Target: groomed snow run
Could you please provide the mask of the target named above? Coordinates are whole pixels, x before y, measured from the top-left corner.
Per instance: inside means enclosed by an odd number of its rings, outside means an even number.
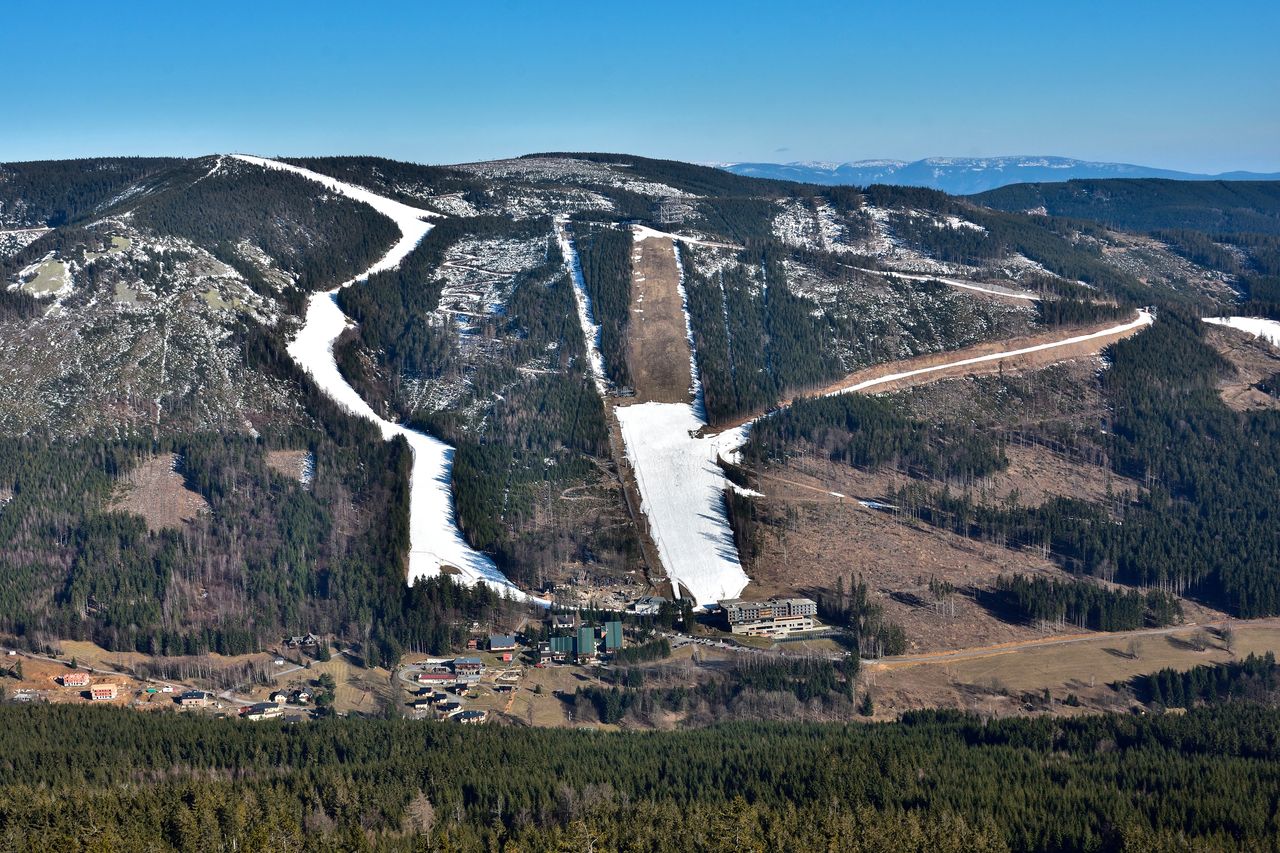
[[[742,247],[730,243],[711,241],[657,230],[647,226],[636,224],[631,225],[634,242],[641,242],[649,238],[669,239],[675,242],[682,242],[690,244],[716,248],[741,249]]]
[[[964,359],[888,375],[867,380],[830,392],[826,396],[835,396],[841,394],[862,391],[877,386],[916,376],[945,370],[957,367],[987,363],[1013,357],[1072,345],[1134,330],[1151,324],[1154,318],[1148,311],[1139,309],[1137,318],[1129,322],[1095,332],[1028,347]]]
[[[727,514],[724,493],[727,481],[717,461],[725,441],[742,443],[737,430],[714,436],[693,437],[705,424],[690,404],[651,402],[613,408],[621,428],[627,458],[636,477],[641,497],[641,510],[648,519],[650,533],[669,579],[701,605],[737,596],[750,581],[741,566]]]
[[[1153,314],[1143,309],[1139,309],[1136,318],[1129,322],[1095,332],[1038,345],[986,355],[958,360],[869,379],[828,393],[827,397],[868,390],[877,386],[916,376],[942,371],[957,367],[993,362],[1006,358],[1068,346],[1130,331],[1150,325],[1154,322]],[[787,408],[783,406],[713,438],[718,439],[719,457],[730,464],[741,464],[740,448],[745,444],[751,427],[755,421]]]
[[[546,605],[545,601],[529,596],[511,583],[488,557],[469,547],[456,526],[450,484],[453,449],[439,440],[381,418],[343,378],[334,358],[333,343],[350,324],[335,300],[339,290],[367,279],[370,274],[395,268],[433,227],[422,219],[438,215],[377,195],[368,190],[297,166],[253,156],[236,154],[231,156],[253,165],[292,172],[321,184],[336,193],[364,203],[392,219],[401,231],[401,239],[376,263],[360,275],[327,292],[313,293],[308,300],[304,325],[287,349],[290,355],[332,399],[356,415],[377,424],[385,440],[403,435],[413,452],[410,486],[410,547],[407,583],[440,573],[445,566],[453,567],[467,584],[484,583],[499,592]]]
[[[940,276],[921,274],[914,274],[891,271],[885,271],[881,274],[888,276],[894,276],[915,281],[937,281],[956,288],[994,295],[1030,301],[1039,301],[1040,297],[1038,295],[1025,292],[1001,289],[991,286],[986,286],[972,282]]]
[[[1203,318],[1203,322],[1237,329],[1261,338],[1276,346],[1280,346],[1280,321],[1263,318],[1251,317],[1232,316],[1226,317]]]
[[[553,219],[557,238],[564,262],[572,281],[579,322],[583,335],[593,379],[597,391],[602,397],[606,393],[607,383],[600,347],[602,330],[599,324],[595,322],[592,310],[590,297],[586,288],[579,257],[567,230],[567,217],[558,216]]]

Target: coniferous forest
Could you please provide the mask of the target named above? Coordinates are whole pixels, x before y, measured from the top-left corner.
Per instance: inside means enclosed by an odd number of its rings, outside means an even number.
[[[690,850],[801,849],[954,851],[1269,849],[1276,839],[1274,800],[1280,790],[1280,754],[1272,734],[1280,724],[1280,711],[1245,702],[1228,702],[1173,716],[1138,718],[1119,716],[989,720],[946,712],[912,712],[893,725],[733,724],[683,732],[614,734],[374,720],[330,720],[300,727],[270,722],[253,725],[188,716],[66,706],[0,708],[0,836],[9,850],[195,849],[404,850]]]

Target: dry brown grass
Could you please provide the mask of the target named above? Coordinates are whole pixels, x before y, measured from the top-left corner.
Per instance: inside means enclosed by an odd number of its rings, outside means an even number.
[[[954,707],[996,716],[1027,712],[1026,697],[1048,689],[1057,703],[1074,693],[1083,703],[1078,710],[1055,703],[1054,712],[1074,713],[1124,708],[1133,702],[1125,686],[1132,677],[1168,667],[1184,670],[1200,665],[1223,662],[1269,651],[1280,653],[1280,619],[1233,622],[1231,649],[1214,633],[1192,626],[1167,634],[1099,634],[1074,642],[1032,648],[979,650],[961,660],[904,665],[895,663],[868,667],[864,680],[874,695],[880,715],[892,717],[908,709],[927,707]],[[1202,640],[1206,650],[1196,649]]]
[[[274,450],[266,452],[265,457],[266,464],[269,468],[284,476],[300,482],[303,480],[304,467],[310,452],[306,450]]]
[[[1280,408],[1280,398],[1269,395],[1256,387],[1258,383],[1276,373],[1280,373],[1280,349],[1239,330],[1208,325],[1206,338],[1215,348],[1232,363],[1236,371],[1234,376],[1224,377],[1218,385],[1222,398],[1228,406],[1237,411],[1249,411]]]
[[[670,239],[652,237],[634,244],[630,311],[627,335],[627,361],[635,392],[634,402],[656,402],[677,403],[690,401],[690,350],[686,336],[685,319],[679,291],[679,269],[676,262],[675,249]]]
[[[156,455],[144,461],[131,471],[113,499],[111,509],[138,514],[145,519],[149,530],[155,532],[167,528],[176,529],[209,511],[209,505],[201,495],[186,488],[183,477],[175,471],[177,458],[175,453]]]

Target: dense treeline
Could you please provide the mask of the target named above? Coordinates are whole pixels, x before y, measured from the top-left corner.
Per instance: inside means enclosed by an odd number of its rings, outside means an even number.
[[[1143,594],[1135,590],[1120,590],[1081,580],[1064,580],[1017,574],[997,578],[994,595],[1000,607],[1027,621],[1073,625],[1098,631],[1119,631],[1170,625],[1181,621],[1182,609],[1176,598],[1161,590],[1150,590]]]
[[[1165,242],[1176,252],[1194,263],[1222,272],[1232,277],[1244,301],[1233,310],[1240,314],[1264,316],[1280,320],[1280,235],[1248,233],[1218,233],[1212,234],[1184,229],[1156,231],[1153,235]]]
[[[395,721],[330,720],[299,726],[67,706],[0,708],[0,831],[14,850],[263,848],[321,850],[517,849],[744,850],[784,845],[792,849],[960,851],[980,850],[1259,849],[1275,839],[1274,799],[1280,791],[1280,753],[1272,733],[1280,723],[1280,712],[1245,702],[1172,715],[984,720],[954,713],[920,712],[892,725],[734,724],[681,732],[602,733]]]
[[[814,302],[790,293],[781,256],[772,243],[760,243],[743,253],[748,264],[736,264],[707,275],[700,271],[697,253],[682,248],[689,313],[708,416],[711,423],[723,422],[736,416],[770,407],[789,391],[811,387],[841,374],[843,368],[834,351],[834,335],[829,316],[816,312]]]
[[[565,560],[615,560],[620,564],[634,558],[638,548],[631,528],[581,529],[567,523],[544,523],[554,516],[561,489],[592,479],[596,471],[593,459],[608,455],[608,439],[602,402],[588,376],[584,343],[577,319],[572,286],[555,243],[550,240],[543,264],[517,274],[505,313],[495,318],[494,336],[503,341],[502,355],[468,367],[467,387],[474,400],[485,401],[489,413],[476,427],[456,405],[448,410],[414,413],[410,423],[456,446],[452,483],[460,528],[474,547],[487,551],[514,582],[541,587],[543,572]],[[523,372],[519,367],[545,359],[553,352],[550,369]]]
[[[836,661],[824,658],[753,657],[737,661],[726,670],[692,685],[640,688],[648,676],[645,669],[633,668],[620,671],[618,678],[625,687],[581,687],[573,694],[577,716],[607,724],[617,724],[628,718],[649,723],[665,712],[686,715],[697,722],[759,718],[788,719],[798,706],[814,704],[826,719],[852,717],[852,703],[859,663],[855,656]]]
[[[311,423],[267,428],[256,438],[231,434],[161,434],[154,439],[53,441],[41,436],[5,439],[0,458],[0,486],[13,492],[0,515],[0,535],[7,544],[0,559],[0,630],[37,646],[57,638],[90,639],[106,647],[164,655],[249,652],[278,639],[281,634],[330,633],[360,646],[371,662],[395,660],[403,649],[441,652],[460,639],[459,631],[473,619],[489,618],[503,606],[491,590],[463,590],[446,581],[422,582],[410,590],[405,583],[408,536],[408,447],[403,441],[383,442],[375,426],[353,416],[325,396],[291,361],[277,337],[256,324],[239,330],[246,365],[300,389]],[[179,529],[149,533],[141,518],[113,509],[112,500],[130,469],[154,454],[175,453],[184,484],[207,502],[210,510]],[[314,476],[308,488],[267,468],[265,450],[306,448],[314,457]]]
[[[1008,462],[999,438],[972,425],[932,424],[905,415],[896,401],[858,394],[847,394],[803,399],[755,423],[742,453],[751,462],[783,460],[802,443],[835,462],[873,470],[887,466],[919,476],[968,482],[1006,468]]]
[[[912,486],[894,497],[903,510],[967,536],[980,536],[1011,545],[1042,548],[1072,570],[1135,585],[1201,596],[1242,617],[1280,613],[1280,577],[1270,568],[1280,562],[1280,540],[1275,536],[1273,495],[1280,494],[1280,413],[1269,411],[1236,413],[1219,398],[1215,382],[1231,366],[1204,341],[1205,327],[1194,317],[1164,308],[1158,322],[1144,332],[1109,347],[1110,369],[1102,374],[1103,389],[1112,412],[1109,454],[1116,472],[1145,483],[1147,490],[1122,507],[1118,524],[1105,508],[1074,500],[1053,499],[1038,507],[985,507],[946,493]]]
[[[593,317],[601,330],[600,348],[608,378],[618,388],[630,387],[631,377],[627,361],[626,332],[630,315],[631,257],[633,241],[629,232],[614,228],[576,227],[573,234],[587,292],[590,298]]]
[[[453,338],[447,326],[448,318],[435,318],[431,316],[438,306],[444,282],[439,272],[449,249],[462,239],[525,239],[544,234],[549,229],[549,220],[541,219],[516,222],[506,217],[485,216],[444,219],[437,224],[395,269],[375,273],[357,287],[346,288],[338,294],[338,303],[345,313],[359,324],[358,342],[367,352],[376,353],[394,391],[405,378],[438,377],[451,370],[459,370]]]
[[[922,188],[875,185],[866,189],[868,201],[879,206],[897,210],[926,211],[930,216],[894,215],[891,227],[918,248],[941,259],[964,263],[979,264],[1014,253],[1020,253],[1069,281],[1081,281],[1139,304],[1149,290],[1132,275],[1117,269],[1104,259],[1100,245],[1094,240],[1083,241],[1075,238],[1082,233],[1091,237],[1102,237],[1102,230],[1091,223],[1052,216],[1029,216],[1016,212],[978,207],[939,191]],[[980,227],[950,226],[930,218],[954,216]],[[1011,209],[1021,212],[1036,205]]]
[[[636,645],[632,645],[616,650],[612,655],[612,663],[621,666],[654,661],[669,657],[671,653],[670,643],[664,636]]]
[[[860,576],[850,576],[847,590],[844,577],[838,577],[834,591],[820,593],[817,601],[819,618],[826,623],[843,627],[849,631],[858,654],[867,658],[876,658],[904,653],[907,648],[906,634],[901,626],[885,618],[882,606],[872,601],[866,581]]]
[[[0,164],[0,226],[17,228],[41,225],[56,228],[89,216],[135,184],[157,177],[186,162],[175,158],[121,157],[29,162]]]
[[[1006,247],[992,237],[989,231],[964,225],[952,225],[945,221],[937,221],[927,215],[901,213],[890,216],[890,228],[901,239],[939,261],[972,265],[981,265],[1001,257]]]
[[[1044,206],[1051,215],[1093,220],[1124,229],[1139,231],[1186,229],[1210,233],[1251,232],[1265,234],[1280,234],[1280,181],[1189,181],[1154,179],[1093,179],[1053,183],[1037,183],[1010,185],[973,196],[973,200],[986,206],[1007,211],[1022,211]]]
[[[334,156],[330,157],[285,157],[283,161],[354,184],[367,187],[378,193],[396,199],[413,207],[431,207],[431,196],[451,194],[458,194],[466,201],[482,209],[486,207],[486,190],[492,189],[482,180],[461,169],[412,163],[371,156]]]
[[[263,295],[285,299],[290,311],[299,314],[305,297],[312,291],[327,289],[371,266],[400,236],[395,223],[359,202],[336,194],[317,194],[315,182],[293,173],[224,159],[215,173],[212,157],[175,168],[154,191],[130,198],[115,209],[132,212],[136,222],[164,234],[184,237],[208,248],[221,260],[240,270],[253,267],[241,257],[236,245],[246,240],[262,249],[280,268],[296,277],[298,289],[283,294],[270,292]]]
[[[1131,307],[1090,301],[1076,298],[1064,298],[1060,299],[1040,299],[1036,304],[1037,315],[1041,323],[1047,327],[1085,325],[1114,320],[1118,321],[1132,318],[1134,312]]]
[[[1273,702],[1280,687],[1280,671],[1273,653],[1268,652],[1263,656],[1248,655],[1244,660],[1198,666],[1185,671],[1168,668],[1146,675],[1135,676],[1133,685],[1139,697],[1144,701],[1172,707],[1190,707],[1202,703],[1206,704],[1234,700]]]

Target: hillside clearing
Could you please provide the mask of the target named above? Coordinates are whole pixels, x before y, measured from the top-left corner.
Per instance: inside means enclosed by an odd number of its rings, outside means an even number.
[[[144,518],[150,531],[157,532],[163,529],[178,529],[209,511],[209,504],[201,495],[187,488],[183,476],[178,473],[179,459],[175,453],[167,453],[148,458],[130,471],[112,502],[112,509],[138,514]]]

